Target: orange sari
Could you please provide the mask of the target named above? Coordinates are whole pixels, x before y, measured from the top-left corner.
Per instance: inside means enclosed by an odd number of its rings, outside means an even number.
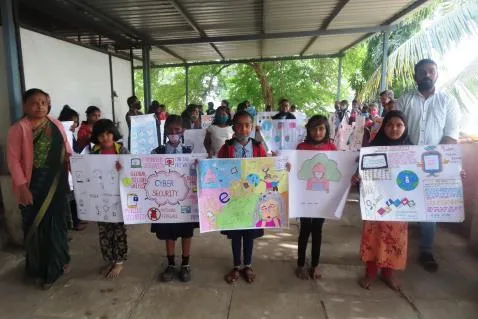
[[[380,268],[387,268],[395,270],[404,270],[406,266],[407,256],[408,230],[408,223],[404,222],[388,222],[364,221],[363,226],[360,251],[361,259],[364,263],[373,262]]]

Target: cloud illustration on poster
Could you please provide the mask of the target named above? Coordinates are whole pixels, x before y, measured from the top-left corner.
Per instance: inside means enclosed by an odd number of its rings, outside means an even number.
[[[168,204],[171,205],[175,205],[186,199],[189,193],[189,189],[187,179],[182,175],[177,172],[171,172],[159,171],[149,176],[145,187],[147,199],[154,201],[160,206]]]

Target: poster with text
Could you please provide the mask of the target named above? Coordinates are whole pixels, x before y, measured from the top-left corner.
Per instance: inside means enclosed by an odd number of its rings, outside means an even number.
[[[124,221],[127,224],[156,223],[173,223],[198,222],[198,216],[196,176],[196,159],[206,158],[207,154],[169,154],[167,155],[127,155],[121,156],[121,163],[123,168],[120,173],[120,187]]]
[[[206,134],[206,129],[190,129],[184,131],[184,145],[192,148],[192,153],[207,153],[207,152],[204,145],[204,141]]]
[[[260,125],[260,133],[264,142],[266,143],[268,150],[275,152],[283,150],[294,150],[299,143],[303,142],[306,136],[306,131],[305,126],[301,126],[297,120],[264,120]]]
[[[361,150],[359,167],[362,180],[360,187],[360,202],[362,219],[366,220],[387,221],[416,221],[439,222],[462,222],[464,218],[464,209],[463,190],[461,178],[462,159],[459,145],[439,145],[437,146],[405,146],[383,147],[368,147]]]
[[[200,227],[201,232],[224,230],[264,228],[288,228],[288,172],[286,168],[287,159],[280,157],[269,157],[267,158],[235,159],[211,159],[199,161],[198,176],[198,184]]]
[[[275,112],[258,112],[255,118],[256,124],[256,125],[260,126],[264,120],[272,120],[272,117],[278,113],[278,111],[273,111]],[[307,119],[307,117],[305,113],[299,112],[293,112],[294,115],[298,121],[299,126],[305,126]]]
[[[131,154],[150,154],[153,149],[157,148],[159,144],[156,123],[156,119],[154,114],[149,114],[145,115],[131,116],[131,133],[130,137],[131,141]]]
[[[119,175],[116,169],[116,163],[120,156],[116,155],[75,155],[71,157],[71,168],[75,192],[74,193],[77,205],[78,214],[79,220],[106,222],[123,222],[119,189]]]
[[[201,115],[201,127],[202,129],[206,129],[212,124],[215,115]]]
[[[306,217],[336,219],[340,219],[348,196],[352,177],[355,173],[358,166],[357,159],[359,152],[325,151],[285,151],[282,155],[287,156],[291,165],[291,171],[289,177],[290,194],[289,207],[290,217]]]

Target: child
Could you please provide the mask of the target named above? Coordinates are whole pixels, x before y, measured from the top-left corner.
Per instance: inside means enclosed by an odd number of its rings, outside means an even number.
[[[111,279],[118,277],[123,269],[123,264],[127,259],[127,237],[125,223],[110,223],[98,222],[99,235],[101,252],[106,263],[106,265],[102,267],[100,271],[106,278]],[[92,132],[91,141],[95,144],[90,154],[129,154],[128,150],[121,145],[115,142],[122,138],[118,130],[112,121],[107,119],[101,119],[94,124]],[[115,168],[120,171],[121,167],[118,162]]]
[[[290,104],[289,100],[282,98],[279,102],[279,113],[275,114],[272,118],[273,120],[288,119],[296,119],[295,115],[290,112]]]
[[[206,135],[204,141],[204,145],[210,157],[216,156],[219,150],[224,144],[226,140],[231,139],[234,133],[231,126],[231,116],[228,109],[223,106],[219,106],[216,111],[214,119],[212,125],[207,128]]]
[[[177,275],[182,282],[189,282],[191,279],[191,269],[189,264],[191,243],[195,227],[199,227],[198,223],[156,223],[151,225],[151,232],[156,233],[157,239],[166,241],[166,246],[168,265],[166,269],[160,274],[160,280],[164,282],[172,281]],[[180,154],[191,153],[192,149],[181,144],[183,129],[181,116],[176,115],[169,115],[165,123],[165,145],[162,145],[152,151],[152,154]],[[180,270],[178,274],[175,264],[175,245],[176,241],[180,236],[182,239],[182,262]]]
[[[262,157],[267,157],[266,152],[262,144],[249,137],[253,127],[253,118],[248,112],[243,110],[236,113],[233,119],[233,124],[234,138],[226,141],[218,153],[218,158],[239,158]],[[253,243],[256,238],[264,236],[264,229],[249,229],[245,230],[236,230],[221,232],[231,239],[231,243],[233,255],[234,267],[225,277],[225,281],[230,284],[236,282],[240,276],[241,272],[247,282],[252,283],[255,279],[255,274],[251,266],[252,262]],[[244,258],[244,268],[240,271],[241,261],[241,247],[242,245]]]
[[[322,235],[322,230],[324,218],[303,218],[300,218],[300,231],[298,241],[298,257],[296,274],[298,278],[306,280],[310,278],[317,279],[321,277],[320,272],[318,267],[319,263]],[[335,145],[330,142],[330,128],[328,119],[324,116],[320,115],[315,115],[311,117],[306,125],[307,133],[305,141],[301,143],[297,146],[297,150],[332,151],[336,150]],[[305,259],[308,240],[310,234],[312,238],[311,267],[308,271],[305,268]]]
[[[366,264],[366,270],[365,275],[359,282],[360,286],[366,289],[370,289],[377,275],[379,268],[381,271],[381,279],[391,288],[398,291],[400,288],[394,276],[394,270],[404,270],[406,265],[407,255],[408,226],[407,222],[394,222],[364,221],[363,226],[360,252],[362,261]],[[404,114],[400,111],[389,111],[384,119],[383,124],[374,140],[371,142],[370,146],[386,146],[407,145],[411,144],[408,138],[408,131],[407,122]],[[357,173],[352,180],[352,184],[357,184],[361,181]]]
[[[77,141],[80,152],[87,146],[90,144],[93,125],[101,118],[101,111],[98,107],[94,106],[89,106],[86,111],[87,121],[82,122],[78,132],[78,137]]]
[[[182,126],[185,129],[201,129],[201,121],[200,106],[195,104],[189,104],[186,109],[182,114],[183,123]]]

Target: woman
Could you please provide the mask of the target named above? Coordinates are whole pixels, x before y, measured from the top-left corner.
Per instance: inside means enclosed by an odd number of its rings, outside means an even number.
[[[204,145],[210,157],[216,156],[220,148],[224,145],[225,141],[231,139],[234,133],[232,129],[231,122],[231,116],[228,109],[226,107],[220,106],[216,110],[214,119],[212,125],[209,126],[206,131],[206,135],[204,141]]]
[[[193,104],[189,104],[186,109],[181,115],[181,116],[183,120],[183,128],[186,129],[201,129],[201,125],[200,108],[198,105]]]
[[[23,98],[24,117],[16,123],[9,129],[8,136],[7,160],[13,183],[13,190],[16,195],[22,214],[26,254],[26,273],[41,283],[45,289],[49,288],[64,272],[69,270],[70,257],[68,251],[66,214],[67,204],[66,197],[68,181],[67,176],[68,159],[72,152],[63,129],[61,122],[48,115],[47,94],[39,89],[30,89],[24,93]]]
[[[89,106],[86,111],[87,121],[82,122],[78,132],[78,140],[77,138],[78,147],[82,150],[87,146],[89,146],[92,132],[92,128],[94,124],[101,118],[101,111],[98,107],[94,106]]]

